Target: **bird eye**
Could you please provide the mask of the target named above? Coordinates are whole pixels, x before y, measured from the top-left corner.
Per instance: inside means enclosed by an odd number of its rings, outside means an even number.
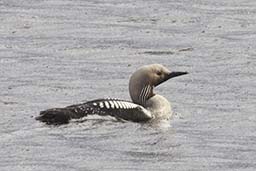
[[[161,75],[161,72],[159,71],[158,70],[156,74],[159,76]]]

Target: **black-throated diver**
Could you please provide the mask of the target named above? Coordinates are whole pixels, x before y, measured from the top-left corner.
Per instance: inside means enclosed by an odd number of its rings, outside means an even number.
[[[129,82],[129,91],[132,101],[130,102],[125,100],[113,99],[98,99],[84,103],[74,105],[61,108],[54,108],[43,111],[41,111],[39,116],[35,118],[48,124],[63,124],[67,123],[72,119],[76,119],[95,114],[103,116],[109,115],[117,118],[137,122],[143,122],[148,121],[155,118],[162,119],[169,119],[172,113],[170,104],[168,100],[162,96],[154,93],[153,88],[171,78],[187,74],[187,72],[170,72],[167,68],[160,64],[152,64],[143,66],[134,73],[132,75]]]

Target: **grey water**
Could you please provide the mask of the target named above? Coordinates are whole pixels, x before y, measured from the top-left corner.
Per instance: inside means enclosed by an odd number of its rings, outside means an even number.
[[[223,1],[213,0],[136,0],[132,1],[110,0],[30,0],[26,1],[0,0],[0,7],[0,167],[0,171],[59,170],[67,171],[104,170],[175,170],[180,171],[197,170],[245,170],[256,170],[256,50],[256,0],[227,0]],[[124,99],[130,99],[128,92],[128,83],[130,74],[143,64],[160,63],[173,70],[188,71],[188,75],[171,80],[156,88],[156,92],[166,97],[172,104],[174,116],[168,123],[155,125],[126,122],[118,122],[110,118],[102,118],[92,117],[82,122],[74,122],[61,126],[48,126],[34,120],[40,111],[53,107],[61,107],[103,97],[114,97]]]

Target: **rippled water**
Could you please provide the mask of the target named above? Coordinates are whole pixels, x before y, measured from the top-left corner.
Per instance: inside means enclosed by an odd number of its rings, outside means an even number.
[[[252,0],[201,1],[195,0],[185,1],[175,0],[167,1],[141,0],[133,1],[109,0],[103,1],[61,0],[19,1],[1,0],[0,5],[0,153],[0,170],[38,170],[168,170],[256,170],[256,164],[256,89],[256,43],[256,1]],[[173,70],[188,71],[189,75],[171,80],[157,88],[156,91],[170,100],[176,114],[170,122],[156,125],[120,122],[107,118],[93,118],[81,123],[76,122],[58,127],[47,126],[34,120],[40,111],[52,107],[60,107],[102,97],[118,97],[124,99],[129,99],[127,83],[130,75],[139,66],[151,63],[162,63]]]

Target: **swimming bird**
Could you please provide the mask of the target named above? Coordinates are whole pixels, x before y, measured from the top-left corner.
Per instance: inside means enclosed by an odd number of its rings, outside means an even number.
[[[103,99],[98,99],[79,104],[69,106],[62,108],[54,108],[43,111],[41,111],[39,116],[35,119],[43,122],[56,125],[69,123],[70,119],[78,119],[84,117],[88,115],[96,115],[105,116],[107,115],[112,116],[118,119],[126,120],[136,122],[146,122],[150,120],[157,119],[168,119],[171,117],[172,113],[170,102],[164,97],[160,95],[154,93],[154,88],[166,81],[172,78],[183,75],[188,74],[187,72],[176,72],[168,70],[167,68],[160,64],[152,64],[150,65],[146,65],[141,67],[131,75],[129,82],[129,91],[132,102],[130,101],[111,98]]]

